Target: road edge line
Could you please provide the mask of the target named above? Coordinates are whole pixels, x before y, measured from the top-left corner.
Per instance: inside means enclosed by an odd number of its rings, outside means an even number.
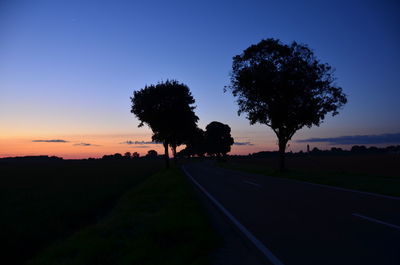
[[[400,200],[400,197],[398,196],[387,195],[383,194],[353,189],[324,184],[315,183],[303,180],[294,179],[286,177],[280,177],[272,176],[260,173],[253,173],[246,171],[242,170],[238,170],[221,167],[218,168],[220,168],[231,171],[238,172],[242,172],[246,174],[255,175],[257,176],[268,177],[281,180],[285,180],[300,183],[312,185],[324,188],[332,189],[341,191],[348,192],[356,193],[365,195],[378,197],[387,199]]]
[[[399,226],[386,222],[370,217],[356,213],[351,214],[362,219],[368,220],[368,221],[376,223],[399,230],[400,230],[400,226]]]
[[[249,184],[255,186],[259,188],[261,188],[263,187],[259,184],[249,181],[243,180],[244,183]]]
[[[400,197],[395,196],[387,195],[376,193],[364,191],[357,190],[346,188],[340,187],[324,184],[315,183],[306,181],[296,180],[297,179],[283,178],[284,177],[278,179],[283,179],[292,181],[300,183],[303,183],[320,187],[325,188],[337,190],[347,192],[357,193],[365,195],[379,197],[387,199],[400,200]],[[275,178],[279,178],[277,177],[272,177]],[[273,176],[268,176],[271,177]]]
[[[196,186],[198,188],[211,200],[220,211],[228,217],[228,218],[250,241],[272,264],[277,265],[283,265],[283,263],[258,239],[243,225],[226,209],[209,193],[189,174],[183,165],[182,167],[181,167],[183,171]]]

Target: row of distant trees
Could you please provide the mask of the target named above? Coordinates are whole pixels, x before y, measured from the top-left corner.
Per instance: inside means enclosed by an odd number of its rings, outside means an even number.
[[[362,154],[370,154],[391,153],[400,153],[400,145],[395,146],[379,147],[372,146],[368,147],[363,145],[355,145],[350,148],[350,150],[344,150],[341,148],[332,147],[330,150],[319,150],[318,148],[314,148],[311,152],[316,153],[328,153],[341,154],[345,153]]]
[[[108,160],[115,159],[133,159],[141,157],[139,156],[141,155],[137,152],[132,152],[134,153],[129,152],[125,152],[124,155],[117,153],[109,155],[105,155],[101,158],[104,159]]]
[[[326,150],[322,150],[315,147],[308,152],[301,151],[297,152],[289,152],[288,155],[295,156],[303,156],[308,154],[315,155],[351,155],[374,154],[400,154],[400,145],[383,147],[378,147],[372,146],[368,147],[363,145],[356,145],[347,150],[336,147]],[[139,153],[135,152],[131,153],[127,152],[124,154],[117,153],[109,155],[104,155],[101,159],[110,160],[126,160],[144,158],[159,158],[160,156],[156,150],[149,150],[145,156],[140,157]],[[46,162],[51,161],[62,161],[63,158],[55,156],[43,156],[34,156],[14,157],[10,157],[0,158],[0,161],[31,161],[35,162],[42,161]],[[244,156],[240,155],[239,157],[254,157],[258,158],[271,157],[275,157],[280,153],[276,151],[263,151],[261,152],[254,153]],[[187,151],[187,147],[179,152],[179,155],[184,156],[191,156],[195,155],[200,156],[204,155],[208,152],[202,153],[196,153],[188,154]],[[92,158],[87,159],[90,160],[96,160],[98,159]]]
[[[400,154],[400,145],[383,147],[372,146],[368,147],[363,145],[354,145],[348,150],[337,147],[333,147],[329,149],[323,150],[316,147],[312,148],[308,153],[301,150],[298,152],[290,152],[289,155],[300,155],[300,156],[308,154],[317,155],[342,155],[365,154]],[[184,157],[198,156],[201,157],[206,155],[213,156],[225,156],[230,150],[227,143],[225,146],[220,146],[220,151],[225,153],[215,153],[213,148],[214,144],[212,142],[208,144],[207,143],[205,131],[200,130],[199,135],[195,137],[195,141],[186,145],[186,148],[181,150],[178,155]],[[141,156],[136,152],[133,153],[127,152],[123,155],[117,153],[113,155],[107,155],[103,156],[103,159],[135,159]],[[255,157],[259,158],[268,157],[274,157],[280,154],[276,151],[260,151],[262,152],[253,153],[242,157]],[[154,158],[159,157],[158,153],[154,150],[149,150],[144,157],[149,158]],[[212,146],[211,150],[207,150],[207,145]]]
[[[340,155],[338,156],[347,155],[353,155],[376,154],[400,154],[400,145],[395,146],[379,147],[371,146],[369,147],[361,145],[354,145],[348,150],[336,147],[333,147],[329,149],[325,150],[320,149],[316,147],[313,148],[308,152],[301,151],[297,152],[289,152],[288,155],[293,156],[315,155],[319,156],[328,155]],[[260,151],[262,152],[253,153],[246,156],[241,156],[244,157],[262,158],[271,157],[276,157],[279,153],[275,151]]]
[[[335,84],[334,71],[330,65],[320,62],[308,46],[294,42],[288,45],[283,43],[279,40],[270,38],[249,47],[240,54],[233,57],[230,85],[225,87],[225,91],[229,90],[236,97],[239,108],[238,115],[245,113],[251,125],[258,123],[269,126],[277,136],[280,156],[280,168],[282,172],[285,167],[285,152],[288,143],[296,132],[304,127],[319,126],[328,113],[336,115],[338,111],[347,101],[346,95],[342,92],[342,88]],[[207,132],[203,133],[197,126],[198,118],[194,113],[195,101],[187,86],[175,80],[168,80],[154,85],[147,86],[133,94],[131,111],[140,121],[139,127],[145,124],[149,126],[153,132],[152,140],[164,144],[166,164],[168,168],[169,162],[168,148],[171,147],[175,160],[177,146],[186,144],[185,152],[189,155],[200,155],[209,151],[203,149],[202,140]],[[221,154],[218,150],[214,154]],[[211,145],[206,148],[215,148]]]
[[[206,155],[211,156],[218,156],[216,157],[226,156],[230,149],[229,142],[225,142],[225,145],[219,145],[219,150],[216,150],[215,146],[222,142],[220,139],[212,139],[207,140],[207,135],[201,128],[198,135],[194,137],[194,141],[186,144],[186,148],[182,149],[178,154],[178,156],[185,157],[197,156],[202,157]],[[354,145],[348,150],[337,147],[333,147],[329,149],[323,150],[316,147],[312,148],[308,153],[301,150],[298,152],[289,152],[288,155],[302,156],[307,154],[318,155],[343,155],[366,154],[400,154],[400,145],[395,146],[379,147],[371,146],[369,147],[361,145]],[[110,155],[104,155],[102,159],[116,159],[120,160],[127,159],[136,159],[140,157],[139,153],[135,152],[131,153],[127,152],[123,155],[118,153]],[[240,157],[254,157],[258,158],[269,157],[274,157],[280,154],[276,151],[260,151],[262,152],[253,153],[245,156],[241,155]],[[154,150],[149,150],[144,157],[147,158],[158,158],[159,154]],[[207,145],[212,148],[207,149]],[[211,142],[206,142],[211,140]]]

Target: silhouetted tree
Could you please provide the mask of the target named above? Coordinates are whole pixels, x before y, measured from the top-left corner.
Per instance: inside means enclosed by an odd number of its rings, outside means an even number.
[[[234,140],[231,136],[230,131],[231,133],[231,129],[228,125],[215,121],[214,121],[206,126],[205,137],[205,143],[207,155],[208,154],[212,156],[215,155],[219,157],[222,155],[224,156],[230,151],[233,144]]]
[[[311,153],[318,154],[316,153],[321,153],[322,152],[319,148],[315,147],[314,147],[311,152]]]
[[[352,146],[351,151],[351,152],[356,153],[367,153],[368,151],[367,147],[362,145],[363,146],[354,145],[356,146]]]
[[[133,152],[131,156],[133,158],[139,158],[140,156],[141,155],[137,152]]]
[[[154,158],[158,156],[158,155],[157,151],[153,150],[149,150],[147,153],[146,157]]]
[[[334,84],[334,71],[328,64],[320,63],[308,46],[292,42],[289,46],[276,39],[266,39],[244,50],[242,54],[233,57],[233,61],[230,86],[224,87],[231,90],[237,101],[239,108],[238,114],[246,113],[251,124],[259,123],[264,124],[272,128],[278,138],[280,158],[280,168],[282,172],[285,167],[285,150],[288,142],[297,131],[305,126],[310,128],[314,125],[319,126],[324,119],[327,113],[338,114],[338,109],[347,102],[346,96],[342,93],[342,89]]]
[[[120,153],[116,153],[112,155],[105,155],[101,158],[103,159],[108,160],[119,160],[123,159],[123,157]]]
[[[152,140],[158,142],[163,143],[165,152],[165,156],[166,166],[169,167],[169,162],[168,145],[172,148],[174,157],[176,160],[176,147],[182,144],[196,127],[198,119],[194,112],[195,107],[191,105],[196,103],[190,92],[189,87],[175,80],[169,80],[154,85],[147,86],[139,91],[135,91],[133,97],[131,97],[132,105],[131,111],[140,121],[139,127],[146,124],[152,129],[153,133]]]
[[[390,153],[395,153],[399,154],[400,152],[400,145],[396,145],[398,146],[389,146],[385,148],[383,148],[385,149],[381,151],[385,152]]]
[[[126,159],[130,159],[131,157],[131,153],[130,152],[126,152],[124,155],[124,156]]]
[[[339,153],[343,152],[343,149],[341,148],[332,147],[330,151],[332,153]]]
[[[188,157],[196,155],[202,157],[206,153],[205,138],[205,133],[202,129],[198,128],[195,128],[195,129],[188,139],[185,143],[187,147],[183,150],[182,155],[188,156]]]

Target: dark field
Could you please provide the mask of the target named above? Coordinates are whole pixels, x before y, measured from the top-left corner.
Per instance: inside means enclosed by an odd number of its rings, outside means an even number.
[[[319,155],[287,156],[287,172],[281,173],[277,172],[278,157],[260,158],[237,158],[233,157],[226,163],[220,163],[223,167],[279,177],[291,178],[299,180],[342,187],[396,196],[400,196],[400,154],[353,154],[349,155]]]
[[[86,226],[97,222],[106,216],[115,205],[118,199],[127,191],[161,169],[163,165],[161,160],[142,160],[132,161],[65,161],[43,162],[0,162],[0,237],[3,245],[0,257],[0,264],[23,264],[40,250],[55,241],[59,241]]]
[[[32,265],[95,265],[104,264],[115,265],[120,264],[163,265],[203,265],[210,264],[209,254],[217,245],[218,240],[215,236],[206,216],[197,200],[191,186],[181,171],[176,169],[163,170],[150,177],[124,194],[110,213],[98,223],[85,227],[66,239],[55,243],[49,246],[27,264]]]

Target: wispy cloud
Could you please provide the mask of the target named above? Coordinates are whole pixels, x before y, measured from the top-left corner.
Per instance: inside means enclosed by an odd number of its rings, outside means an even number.
[[[69,141],[58,139],[47,139],[43,140],[32,140],[32,142],[39,142],[54,143],[66,143]]]
[[[150,146],[144,145],[139,145],[137,146],[133,147],[135,148],[152,148]]]
[[[234,145],[243,146],[250,146],[255,145],[253,143],[249,142],[234,142]]]
[[[157,143],[152,141],[135,141],[127,140],[129,141],[125,141],[120,144],[136,145],[144,145],[155,144],[159,144],[161,143]]]
[[[98,145],[87,143],[76,143],[78,144],[74,144],[74,146],[100,146]]]
[[[337,144],[347,145],[368,144],[400,144],[400,133],[396,133],[392,134],[388,134],[370,135],[363,135],[345,136],[326,138],[312,138],[297,140],[296,142],[302,143],[323,142],[328,143],[332,145]]]

